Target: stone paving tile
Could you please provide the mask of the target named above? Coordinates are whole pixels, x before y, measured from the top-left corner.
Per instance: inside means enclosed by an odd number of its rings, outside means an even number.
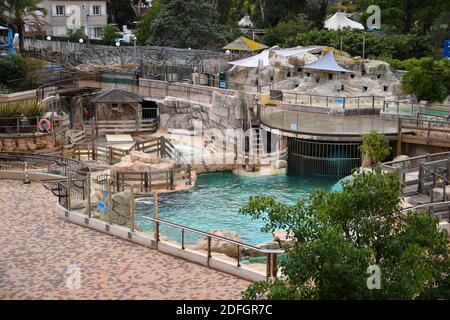
[[[249,282],[227,274],[194,264],[124,240],[67,222],[57,217],[55,206],[57,199],[40,184],[23,185],[21,181],[0,180],[0,299],[239,299],[241,291],[248,286]],[[67,268],[72,265],[80,267],[80,288],[68,289],[67,284],[70,274],[66,273]]]

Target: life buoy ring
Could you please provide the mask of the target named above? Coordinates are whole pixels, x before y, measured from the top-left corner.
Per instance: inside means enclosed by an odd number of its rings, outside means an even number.
[[[46,133],[50,132],[52,128],[52,124],[51,123],[47,118],[42,118],[38,123],[38,128],[39,132]]]

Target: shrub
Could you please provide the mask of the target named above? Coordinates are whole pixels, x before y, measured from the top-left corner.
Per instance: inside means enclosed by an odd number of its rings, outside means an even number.
[[[120,36],[118,28],[114,26],[110,25],[107,25],[102,28],[102,43],[106,45],[115,45],[113,44],[117,41],[115,40],[121,37]]]
[[[36,102],[29,102],[25,103],[12,103],[3,105],[0,109],[0,118],[11,118],[21,116],[28,117],[26,118],[42,117],[49,109],[45,106],[41,105]]]
[[[323,45],[338,48],[340,47],[340,37],[342,34],[343,44],[343,50],[354,56],[358,56],[362,55],[363,43],[365,36],[365,53],[366,57],[374,58],[381,57],[393,58],[403,60],[415,57],[421,57],[433,54],[433,48],[429,43],[429,39],[423,36],[414,34],[398,35],[392,35],[373,33],[369,33],[358,30],[345,30],[341,32],[333,30],[319,30],[315,29],[308,32],[298,34],[290,37],[285,40],[283,45],[288,47],[297,46]]]

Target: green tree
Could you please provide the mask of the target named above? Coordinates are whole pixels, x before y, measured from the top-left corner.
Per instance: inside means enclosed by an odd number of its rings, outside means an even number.
[[[371,161],[372,164],[376,164],[384,160],[390,154],[392,149],[389,145],[389,140],[383,135],[375,131],[371,131],[371,133],[362,136],[362,143],[359,148],[359,150],[363,156],[367,156]]]
[[[20,55],[14,55],[12,56],[8,56],[0,59],[0,74],[2,75],[0,78],[0,83],[6,86],[9,86],[9,81],[16,79],[24,78],[26,76],[25,71],[25,62],[24,58]]]
[[[33,25],[37,25],[39,26],[43,25],[43,21],[39,20],[38,15],[40,13],[46,14],[46,9],[39,6],[40,0],[0,0],[0,12],[2,17],[7,23],[11,25],[15,32],[19,33],[19,48],[20,52],[24,52],[24,32],[25,24]]]
[[[116,41],[116,39],[120,38],[120,34],[118,28],[114,26],[108,24],[102,28],[102,32],[101,35],[103,44],[108,45],[113,45]]]
[[[432,0],[425,1],[419,0],[366,0],[362,1],[358,1],[361,11],[365,11],[368,6],[374,4],[380,7],[382,14],[382,25],[392,27],[393,30],[404,33],[410,33],[412,32],[423,33],[428,31],[433,23],[434,20],[441,12],[450,11],[450,5],[448,1]]]
[[[374,58],[381,57],[385,57],[394,58],[402,60],[414,57],[419,57],[431,55],[433,51],[428,39],[423,36],[413,34],[407,35],[377,35],[372,33],[368,33],[358,30],[345,30],[343,33],[343,50],[355,56],[362,55],[363,41],[365,41],[365,51],[366,57],[370,57]],[[335,30],[320,30],[314,29],[307,32],[301,33],[288,38],[284,41],[284,45],[289,47],[293,46],[324,45],[339,48],[340,44],[340,33]]]
[[[240,211],[256,219],[261,219],[265,222],[264,231],[283,229],[293,234],[293,240],[285,247],[286,257],[280,261],[279,265],[285,277],[272,283],[254,283],[242,294],[245,299],[422,299],[450,298],[450,289],[448,271],[450,267],[448,240],[447,232],[437,228],[438,220],[427,213],[414,212],[407,215],[401,214],[401,185],[397,173],[383,173],[379,168],[371,171],[356,171],[351,179],[347,179],[343,184],[343,191],[327,193],[319,189],[310,196],[308,205],[303,199],[292,205],[281,203],[269,196],[252,196]],[[376,264],[380,269],[381,288],[377,290],[369,290],[367,286],[368,267]]]
[[[70,30],[69,28],[67,35],[69,39],[70,42],[79,42],[80,39],[86,40],[87,38],[87,37],[83,29],[84,28],[71,28]]]
[[[449,93],[448,88],[448,83],[445,82],[448,80],[449,69],[448,71],[449,64],[444,62],[440,62],[430,57],[420,59],[418,66],[412,68],[402,79],[402,87],[404,92],[412,95],[416,98],[418,102],[424,100],[429,103],[436,102],[441,102],[446,99]]]
[[[294,19],[290,20],[286,22],[282,21],[278,23],[275,27],[267,29],[264,38],[265,43],[270,46],[278,45],[283,43],[286,39],[290,37],[295,36],[300,33],[308,31],[312,27],[312,22],[310,22],[305,14],[300,14]]]
[[[120,26],[129,24],[136,20],[136,16],[133,10],[129,0],[107,0],[106,3],[107,3],[108,17],[108,22],[110,19],[112,23],[116,23]]]
[[[149,42],[153,45],[186,48],[194,48],[198,49],[211,48],[220,48],[225,44],[226,40],[222,29],[219,25],[217,12],[213,10],[210,1],[204,0],[164,0],[162,8],[157,18],[152,22]]]
[[[138,24],[136,30],[136,36],[138,44],[143,45],[148,44],[151,32],[151,26],[154,20],[159,16],[162,6],[162,0],[154,0],[149,10],[139,19]]]

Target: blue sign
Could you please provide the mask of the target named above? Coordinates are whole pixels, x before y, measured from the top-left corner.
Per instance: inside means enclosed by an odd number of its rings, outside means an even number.
[[[444,45],[444,55],[445,57],[450,58],[450,40],[445,40]]]
[[[336,98],[336,105],[341,106],[343,106],[344,102],[344,98]]]
[[[100,200],[97,203],[97,207],[99,211],[103,213],[106,209],[106,205],[105,202],[104,202]]]
[[[226,81],[219,81],[219,88],[226,89],[227,87]]]
[[[297,123],[291,123],[290,127],[292,131],[293,130],[297,130]]]

